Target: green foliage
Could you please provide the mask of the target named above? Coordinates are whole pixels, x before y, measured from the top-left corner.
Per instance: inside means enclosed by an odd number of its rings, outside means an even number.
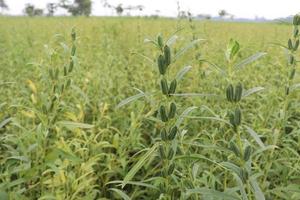
[[[0,199],[64,199],[68,200],[91,199],[228,199],[259,200],[263,199],[286,200],[298,200],[300,193],[300,178],[299,133],[300,127],[299,98],[300,78],[298,73],[299,43],[298,19],[289,25],[192,21],[193,29],[177,30],[176,20],[131,18],[79,18],[0,18],[0,85]],[[179,22],[186,27],[192,23],[183,19]],[[156,36],[153,40],[148,36]]]

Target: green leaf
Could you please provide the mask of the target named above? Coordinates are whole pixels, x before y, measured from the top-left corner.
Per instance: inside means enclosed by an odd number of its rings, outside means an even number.
[[[248,90],[247,89],[244,93],[243,91],[242,97],[246,97],[258,92],[259,92],[265,89],[264,87],[256,87],[252,88]]]
[[[133,181],[129,181],[128,180],[127,185],[133,185],[149,188],[159,190],[158,188],[150,184],[149,184],[142,182]],[[113,181],[106,183],[106,185],[111,184],[118,184],[122,185],[123,181],[119,180],[115,180],[117,181]]]
[[[235,70],[239,70],[243,68],[244,66],[253,62],[257,60],[263,56],[267,54],[263,52],[258,52],[260,53],[257,53],[247,58],[236,65],[234,67]]]
[[[6,125],[11,121],[12,121],[12,118],[8,118],[4,120],[0,123],[0,129],[4,127]]]
[[[8,199],[8,194],[4,191],[0,191],[0,199],[3,200],[8,200],[9,198]]]
[[[228,61],[232,60],[236,55],[240,49],[240,45],[239,44],[236,40],[232,39],[230,39],[229,44],[228,42],[227,49],[225,54],[227,61]]]
[[[173,61],[174,62],[188,50],[192,48],[193,46],[202,41],[204,41],[204,39],[199,39],[192,41],[192,42],[183,48],[178,51],[175,55]]]
[[[144,165],[147,161],[148,158],[155,152],[157,147],[157,143],[153,145],[152,148],[147,151],[148,152],[144,154],[140,159],[131,169],[126,175],[124,179],[122,184],[122,188],[124,188],[127,183],[132,180],[132,179],[135,175]]]
[[[265,200],[265,197],[258,184],[256,180],[252,177],[250,177],[250,183],[252,187],[256,200]]]
[[[131,200],[131,198],[125,193],[121,190],[114,188],[110,188],[109,190],[113,191],[125,200]]]
[[[186,73],[193,68],[190,66],[186,66],[180,70],[177,74],[176,77],[177,81],[181,80]]]
[[[201,194],[205,196],[212,197],[213,197],[214,200],[239,200],[239,198],[234,195],[225,193],[226,192],[221,192],[216,190],[204,188],[197,188],[193,189],[188,189],[186,192],[188,196],[192,194]]]
[[[144,94],[146,93],[141,93],[137,94],[133,96],[127,98],[123,100],[118,104],[116,108],[119,108],[127,104],[139,99],[139,98],[147,96]]]
[[[183,112],[179,117],[177,120],[176,125],[178,128],[179,126],[182,122],[185,117],[188,116],[189,113],[198,108],[199,107],[191,106],[193,107],[189,107],[183,111]]]
[[[300,89],[300,83],[296,84],[295,84],[291,86],[290,90],[293,91],[299,89]]]
[[[265,148],[265,147],[264,143],[263,143],[258,135],[254,130],[247,126],[245,126],[245,127],[247,131],[257,143],[261,148]]]
[[[220,73],[221,75],[226,76],[227,74],[225,70],[224,70],[219,66],[218,65],[207,60],[203,60],[205,59],[199,61],[204,62],[205,62],[209,64],[208,66],[214,70]]]
[[[57,122],[57,123],[67,128],[72,129],[76,128],[87,129],[91,129],[95,126],[94,125],[83,123],[76,122],[70,121],[61,121]]]
[[[247,194],[245,190],[243,182],[239,176],[240,175],[234,174],[233,174],[236,180],[236,181],[238,184],[239,189],[242,196],[242,200],[248,200]]]

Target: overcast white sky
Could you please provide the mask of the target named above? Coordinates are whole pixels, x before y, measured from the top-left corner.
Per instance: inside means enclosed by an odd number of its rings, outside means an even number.
[[[219,9],[224,9],[236,17],[251,18],[260,17],[264,17],[268,19],[272,19],[280,17],[285,17],[300,12],[300,0],[179,0],[182,10],[189,10],[193,15],[202,14],[209,14],[214,16],[218,15]],[[177,0],[108,0],[109,4],[117,5],[121,2],[124,6],[131,5],[144,5],[146,9],[142,12],[148,15],[156,13],[156,10],[161,10],[160,15],[171,16],[177,16]],[[52,2],[58,2],[58,0],[5,0],[10,9],[7,13],[17,15],[23,14],[22,13],[25,3],[30,3],[35,5],[39,8],[45,8],[47,3]],[[101,0],[93,0],[93,8],[92,15],[110,15],[114,13],[107,8],[102,7]],[[61,15],[64,11],[59,11]],[[138,14],[137,10],[134,14]]]

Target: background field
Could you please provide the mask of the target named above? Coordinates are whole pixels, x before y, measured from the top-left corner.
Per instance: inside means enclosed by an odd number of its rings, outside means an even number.
[[[178,116],[190,106],[197,106],[188,116],[212,117],[228,121],[227,112],[232,106],[226,100],[225,91],[228,80],[219,74],[208,64],[200,60],[205,59],[226,69],[226,62],[224,54],[228,42],[232,37],[240,43],[241,50],[237,60],[242,60],[258,52],[266,52],[267,54],[235,74],[234,83],[242,82],[245,90],[262,86],[264,89],[244,99],[240,104],[243,111],[243,124],[249,126],[257,133],[264,144],[264,148],[244,129],[240,130],[243,144],[249,144],[253,149],[251,169],[260,189],[246,183],[241,185],[236,180],[233,172],[219,165],[223,162],[236,159],[233,153],[228,150],[229,141],[236,137],[225,122],[214,120],[185,118],[180,126],[181,132],[177,137],[180,159],[175,159],[174,185],[183,193],[192,195],[178,197],[184,199],[243,199],[240,187],[245,187],[248,199],[274,199],[300,200],[300,130],[299,91],[295,90],[286,101],[285,92],[286,78],[289,71],[284,49],[274,43],[286,44],[292,33],[293,26],[284,24],[260,23],[235,23],[160,19],[128,18],[9,18],[1,17],[0,23],[0,199],[126,199],[125,192],[131,199],[158,199],[160,194],[158,189],[160,181],[159,176],[160,165],[159,158],[154,152],[130,180],[135,181],[122,188],[119,185],[136,163],[142,158],[146,151],[159,141],[155,123],[149,118],[154,106],[142,99],[138,100],[118,109],[115,107],[124,99],[138,93],[135,87],[145,92],[159,91],[158,68],[137,54],[143,54],[155,61],[158,52],[153,45],[144,42],[145,38],[156,38],[159,33],[166,39],[180,28],[177,41],[173,48],[174,53],[194,39],[206,39],[189,50],[172,66],[171,77],[184,66],[193,66],[179,84],[177,93],[216,94],[212,97],[190,96],[176,97]],[[68,64],[71,44],[71,31],[74,26],[77,34],[77,60],[73,72],[68,76],[72,81],[71,86],[60,96],[50,113],[48,108],[53,96],[52,87],[55,82],[64,82],[64,76],[54,81],[49,78],[48,69],[59,69],[62,74],[64,63]],[[283,124],[285,108],[288,101],[288,122]],[[300,76],[296,73],[294,83],[300,83]]]

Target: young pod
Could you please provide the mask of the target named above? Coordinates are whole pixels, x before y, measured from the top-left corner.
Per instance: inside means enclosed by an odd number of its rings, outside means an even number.
[[[159,147],[159,154],[162,159],[166,158],[165,151],[164,152],[164,148],[161,144]]]
[[[49,75],[52,80],[54,80],[54,76],[53,69],[49,69]]]
[[[173,160],[172,159],[175,153],[173,149],[171,148],[168,153],[167,159],[169,160]]]
[[[299,30],[296,26],[294,29],[294,34],[292,35],[296,38],[297,36],[298,38]]]
[[[171,52],[170,48],[166,45],[164,47],[164,54],[165,62],[166,66],[169,66],[171,63]]]
[[[177,126],[173,126],[175,127],[171,128],[171,130],[170,130],[168,139],[170,140],[174,140],[178,131],[178,130]]]
[[[243,157],[244,161],[248,161],[250,159],[252,148],[251,150],[251,146],[247,146],[244,151],[244,156]]]
[[[68,88],[71,84],[71,79],[68,79],[66,84],[66,88]]]
[[[157,62],[157,63],[159,70],[160,74],[163,75],[166,73],[166,69],[165,62],[163,55],[159,55]]]
[[[161,48],[162,50],[163,46],[163,39],[161,35],[159,35],[157,39],[157,41],[159,48]]]
[[[163,122],[167,122],[168,120],[168,119],[165,107],[163,105],[161,106],[160,107],[160,113],[161,119]]]
[[[72,41],[75,41],[76,39],[76,33],[74,29],[73,28],[71,35]]]
[[[298,49],[299,45],[299,39],[297,39],[294,45],[293,50],[296,51]]]
[[[293,45],[291,39],[289,39],[288,42],[288,49],[291,50],[293,49]]]
[[[293,25],[296,26],[300,25],[300,14],[299,16],[298,14],[294,16],[293,21]]]
[[[239,156],[240,158],[241,154],[237,146],[234,142],[231,141],[229,145],[230,145],[229,148],[238,158]]]
[[[234,89],[231,83],[227,88],[226,91],[226,96],[228,101],[231,102],[233,101],[234,97]]]
[[[240,168],[240,178],[242,179],[243,183],[246,183],[248,179],[248,174],[246,170],[242,168]]]
[[[162,80],[161,78],[161,88],[162,92],[164,95],[168,95],[168,88],[169,90],[167,81],[164,77]]]
[[[292,65],[295,63],[295,59],[293,55],[289,55],[289,64]]]
[[[173,101],[170,105],[169,113],[168,117],[170,118],[168,119],[171,119],[175,117],[176,111],[177,108],[175,103]]]
[[[238,84],[235,89],[235,94],[234,98],[235,102],[239,102],[240,101],[242,96],[243,88],[241,83],[238,83]]]
[[[171,82],[170,87],[168,93],[170,94],[174,94],[176,90],[177,84],[177,80],[175,79]]]
[[[68,72],[67,71],[67,66],[64,66],[64,76],[67,76]]]
[[[290,91],[290,90],[289,86],[286,86],[285,94],[288,95],[289,95]]]
[[[168,175],[170,175],[174,172],[175,166],[175,164],[173,163],[169,166],[168,171]]]
[[[291,80],[294,78],[296,70],[294,67],[291,71],[290,75],[289,79],[290,77],[290,81]]]
[[[163,128],[160,133],[161,134],[161,138],[164,142],[165,141],[168,139],[167,134],[167,132],[165,128]]]
[[[242,117],[241,110],[238,108],[235,109],[234,120],[235,126],[239,126],[241,123],[241,119]]]
[[[235,127],[236,126],[235,123],[235,117],[233,113],[231,111],[229,114],[229,120],[231,125]]]
[[[70,61],[68,73],[69,71],[69,73],[73,71],[74,63],[73,59],[71,57]]]
[[[75,56],[76,52],[76,46],[74,45],[73,44],[71,52],[71,56]]]

